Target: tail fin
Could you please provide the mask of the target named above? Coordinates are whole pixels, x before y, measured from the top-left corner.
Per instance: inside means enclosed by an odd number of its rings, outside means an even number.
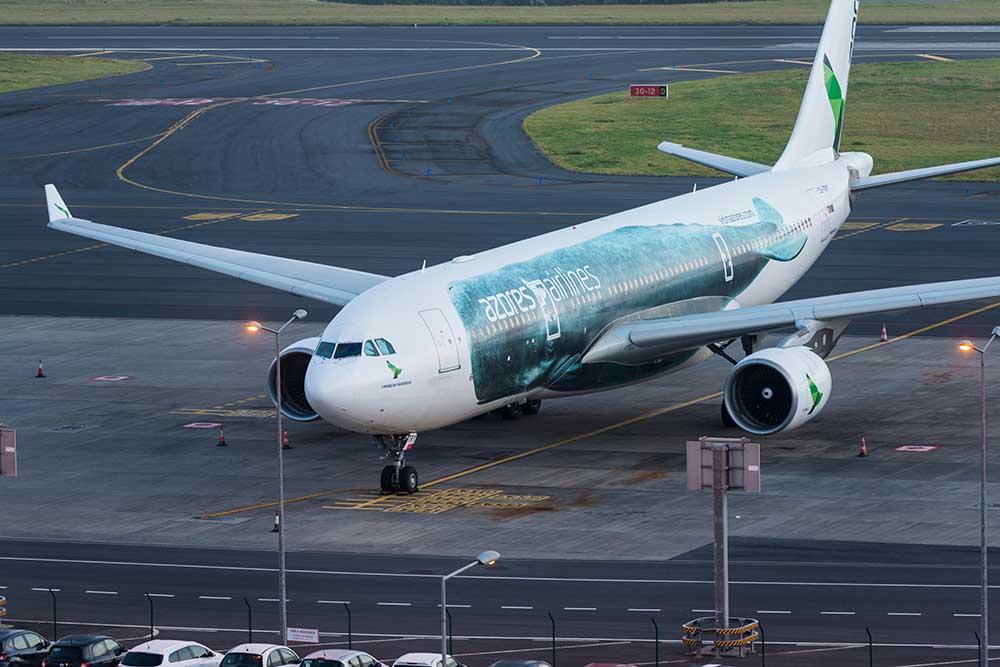
[[[803,164],[820,164],[835,159],[838,151],[844,118],[848,81],[858,14],[859,0],[831,0],[831,4],[794,128],[786,148],[773,169],[780,170]]]

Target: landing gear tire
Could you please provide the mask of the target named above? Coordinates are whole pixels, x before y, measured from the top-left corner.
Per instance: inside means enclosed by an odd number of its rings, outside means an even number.
[[[501,417],[506,420],[515,420],[519,418],[524,414],[524,410],[522,404],[511,403],[500,409]]]
[[[721,406],[721,420],[723,425],[728,428],[736,428],[737,426],[726,406],[724,400]]]
[[[522,406],[522,410],[523,414],[531,416],[537,415],[540,410],[541,400],[535,399],[537,400],[529,400]]]
[[[419,490],[418,479],[418,475],[416,469],[412,466],[405,466],[400,470],[399,477],[399,488],[400,492],[408,494],[414,494]]]
[[[383,495],[387,495],[397,493],[399,489],[399,481],[397,478],[396,467],[393,465],[387,465],[382,469],[380,481],[380,489]]]

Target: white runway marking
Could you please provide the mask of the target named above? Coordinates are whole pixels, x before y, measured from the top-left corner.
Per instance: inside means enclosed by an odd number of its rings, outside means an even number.
[[[49,588],[35,587],[31,589],[33,591],[48,592],[50,591],[55,592],[59,592],[62,590],[58,588]]]
[[[756,613],[759,614],[776,614],[787,615],[793,613],[789,610],[757,610]]]
[[[350,601],[345,601],[323,600],[317,600],[318,605],[319,604],[350,604]]]
[[[922,616],[922,613],[918,612],[888,612],[887,615],[890,616],[916,617]]]
[[[233,597],[225,596],[198,596],[199,599],[208,600],[231,600]]]
[[[119,594],[115,591],[91,590],[86,590],[85,592],[86,594],[107,595],[116,595]]]
[[[978,613],[954,613],[953,616],[956,617],[961,617],[978,618],[982,615]]]
[[[630,608],[626,610],[629,612],[643,612],[652,613],[659,612],[662,610],[658,608]]]
[[[412,603],[406,602],[378,602],[377,605],[382,606],[394,606],[407,607],[412,606]]]
[[[148,593],[149,597],[166,598],[174,598],[175,596],[174,594],[152,593]]]
[[[823,615],[854,615],[857,613],[853,611],[821,611],[820,614]]]
[[[595,607],[564,607],[563,609],[566,611],[595,611],[598,609]]]
[[[518,606],[508,605],[506,606],[502,605],[500,609],[515,610],[533,610],[533,606]]]

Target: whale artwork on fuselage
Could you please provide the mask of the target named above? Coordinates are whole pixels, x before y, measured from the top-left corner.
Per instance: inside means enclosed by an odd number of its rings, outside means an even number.
[[[73,217],[53,184],[45,187],[50,228],[178,261],[342,307],[322,333],[288,345],[268,369],[267,388],[286,418],[301,421],[322,419],[352,432],[374,435],[388,458],[379,478],[382,493],[417,491],[417,470],[404,462],[419,432],[442,428],[493,410],[510,417],[537,413],[543,399],[615,388],[665,375],[717,354],[733,364],[724,382],[720,412],[724,424],[760,436],[796,428],[820,415],[830,400],[832,381],[825,359],[853,317],[876,313],[998,298],[1000,278],[993,277],[897,287],[778,302],[828,247],[860,193],[868,189],[998,165],[997,157],[872,176],[873,156],[839,150],[858,12],[858,0],[832,0],[789,142],[773,166],[663,142],[658,149],[736,177],[712,186],[394,277],[197,243],[99,224]],[[727,349],[737,340],[745,355],[737,361]],[[764,346],[764,335],[784,329],[784,336]]]
[[[668,223],[645,226],[624,226],[588,240],[448,285],[449,296],[468,335],[475,392],[479,402],[486,403],[541,387],[560,392],[584,392],[638,381],[674,368],[693,357],[698,350],[687,350],[641,364],[627,366],[616,364],[582,365],[582,355],[610,324],[629,318],[650,318],[721,310],[752,283],[769,261],[791,261],[799,255],[808,239],[803,231],[784,225],[780,212],[760,198],[753,198],[753,207],[730,224],[700,224]],[[642,262],[635,261],[636,248],[642,248]],[[598,297],[603,287],[611,298]],[[658,267],[650,276],[649,265]]]

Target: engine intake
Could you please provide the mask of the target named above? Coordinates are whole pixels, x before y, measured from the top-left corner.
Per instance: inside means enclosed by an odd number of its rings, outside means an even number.
[[[282,395],[282,414],[289,419],[303,422],[317,420],[319,416],[309,403],[305,390],[305,374],[314,351],[319,342],[319,336],[299,341],[285,348],[280,354]],[[277,362],[273,360],[268,370],[267,385],[268,392],[273,403],[277,404],[276,393]]]
[[[786,348],[769,348],[747,356],[734,367],[727,378],[724,391],[725,405],[734,422],[744,430],[757,435],[768,435],[800,426],[815,417],[826,406],[832,387],[831,375],[825,362],[807,346]]]

